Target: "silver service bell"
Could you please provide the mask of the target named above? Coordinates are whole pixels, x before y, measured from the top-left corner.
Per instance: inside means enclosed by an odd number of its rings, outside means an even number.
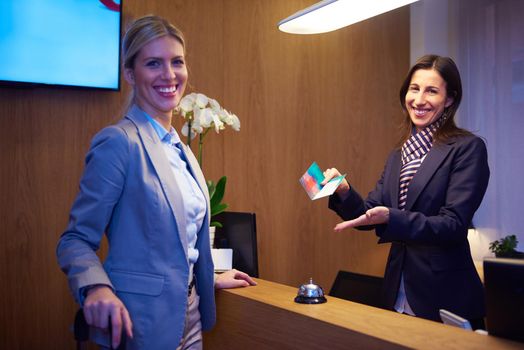
[[[298,290],[297,295],[294,300],[295,302],[305,304],[318,304],[328,302],[324,295],[323,289],[318,285],[314,284],[312,278],[310,278],[309,283],[301,285]]]

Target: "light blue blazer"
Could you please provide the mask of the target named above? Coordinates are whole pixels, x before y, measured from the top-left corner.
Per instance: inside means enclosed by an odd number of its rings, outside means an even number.
[[[184,204],[181,200],[181,189],[177,184],[157,134],[141,109],[134,105],[124,118],[115,125],[104,128],[93,138],[91,147],[86,157],[85,168],[80,184],[80,190],[73,204],[67,229],[60,238],[57,248],[57,256],[60,267],[67,275],[69,286],[77,302],[82,303],[81,288],[92,284],[105,284],[111,286],[127,308],[133,322],[134,339],[127,341],[127,349],[159,349],[176,348],[182,337],[187,306],[189,275],[190,271],[187,254],[187,240]],[[196,288],[200,298],[200,310],[203,331],[212,328],[215,322],[214,283],[213,266],[209,241],[209,197],[205,180],[197,161],[189,148],[185,147],[185,154],[192,173],[207,199],[207,213],[196,244],[200,256],[193,269],[197,280]],[[95,252],[99,247],[104,232],[108,237],[109,247],[107,259],[102,264]],[[102,345],[108,345],[108,334],[92,329],[92,339]]]

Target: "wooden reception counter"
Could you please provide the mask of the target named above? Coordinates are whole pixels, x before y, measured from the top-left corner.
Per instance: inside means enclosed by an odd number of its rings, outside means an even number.
[[[216,349],[378,349],[491,349],[524,349],[524,344],[481,334],[433,322],[327,296],[328,303],[316,305],[297,304],[293,300],[298,289],[273,282],[257,279],[258,285],[254,287],[217,291],[217,324],[213,331],[204,333],[204,346],[205,350]]]

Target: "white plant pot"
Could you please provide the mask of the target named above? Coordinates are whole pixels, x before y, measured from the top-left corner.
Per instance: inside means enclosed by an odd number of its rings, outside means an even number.
[[[232,249],[214,249],[214,242],[216,227],[210,227],[209,230],[210,244],[212,256],[213,264],[214,262],[214,267],[216,272],[221,272],[229,270],[232,268],[232,257],[233,253]]]
[[[215,226],[210,226],[209,229],[210,247],[213,248],[214,248],[214,243],[216,228]]]
[[[233,269],[232,268],[232,261],[233,249],[224,248],[222,249],[211,249],[213,263],[215,272],[221,272]]]

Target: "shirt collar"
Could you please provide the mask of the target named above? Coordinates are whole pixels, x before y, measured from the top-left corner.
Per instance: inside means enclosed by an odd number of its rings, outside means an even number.
[[[175,144],[181,142],[180,138],[175,129],[171,126],[170,125],[170,130],[168,131],[159,123],[154,119],[144,112],[145,115],[153,127],[158,136],[161,141],[170,144]]]

